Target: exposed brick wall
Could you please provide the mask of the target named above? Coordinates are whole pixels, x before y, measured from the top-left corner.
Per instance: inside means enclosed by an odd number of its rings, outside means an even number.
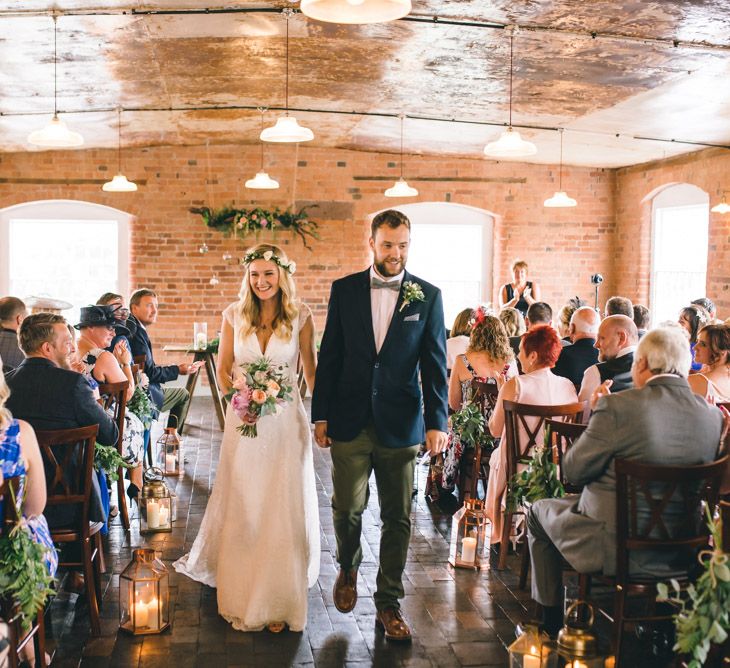
[[[206,153],[205,147],[161,147],[124,151],[123,170],[129,178],[144,184],[136,194],[104,194],[99,187],[116,171],[116,152],[101,150],[0,154],[0,208],[37,199],[76,199],[108,205],[136,215],[131,232],[130,286],[152,286],[160,293],[161,313],[153,335],[156,344],[185,343],[192,337],[192,321],[207,320],[210,332],[219,329],[221,309],[236,298],[242,271],[235,261],[223,262],[225,251],[239,257],[249,243],[225,237],[203,226],[201,218],[187,212],[190,206],[227,204],[277,206],[320,204],[310,215],[321,223],[321,239],[310,254],[298,240],[281,234],[278,240],[298,263],[297,282],[300,296],[314,308],[319,328],[323,325],[329,286],[336,277],[364,268],[369,263],[367,214],[397,203],[381,195],[398,175],[397,157],[387,154],[291,146],[267,146],[266,170],[282,184],[278,191],[249,191],[242,184],[259,169],[258,147],[214,146]],[[629,284],[613,260],[615,171],[566,167],[562,178],[567,191],[580,202],[576,209],[545,209],[541,203],[557,189],[557,167],[477,160],[410,156],[406,158],[408,180],[421,191],[416,201],[448,201],[486,209],[497,216],[495,227],[494,300],[499,286],[509,278],[511,261],[518,256],[530,262],[530,275],[541,282],[544,298],[557,308],[572,294],[591,299],[590,274],[599,270],[607,278],[601,296],[608,296],[616,286]],[[214,271],[221,282],[215,288],[208,284]],[[198,251],[204,241],[210,249],[206,255]],[[100,295],[108,286],[99,286]]]
[[[673,184],[688,183],[697,186],[709,194],[711,206],[718,203],[724,190],[730,191],[730,151],[719,149],[710,149],[675,158],[617,170],[616,175],[616,224],[615,265],[622,270],[614,272],[616,291],[648,304],[650,291],[651,251],[651,217],[652,199],[665,187]],[[727,318],[730,314],[730,215],[710,213],[707,294],[717,303],[719,316]]]

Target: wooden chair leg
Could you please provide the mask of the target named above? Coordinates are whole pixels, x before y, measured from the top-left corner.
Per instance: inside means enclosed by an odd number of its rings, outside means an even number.
[[[130,521],[124,485],[124,469],[120,467],[118,471],[117,489],[118,505],[123,527],[125,531],[130,531]]]
[[[46,653],[44,609],[42,607],[38,609],[36,623],[37,627],[34,641],[36,656],[36,665],[42,668],[46,668]]]
[[[503,515],[503,523],[499,554],[498,569],[502,570],[506,568],[506,565],[509,548],[509,538],[513,517],[512,513],[505,512]]]
[[[530,558],[529,543],[525,534],[522,546],[521,563],[519,582],[519,590],[525,590],[530,566]]]
[[[100,588],[95,581],[94,568],[92,564],[92,549],[89,541],[84,541],[82,545],[83,553],[83,566],[85,586],[85,591],[87,598],[90,619],[91,633],[94,637],[101,635],[101,630],[99,612],[99,599],[97,596],[97,592]]]
[[[623,633],[624,621],[625,593],[623,589],[617,589],[614,599],[614,642],[616,662],[616,667],[620,668],[622,656]]]
[[[578,574],[579,599],[583,600],[587,600],[590,594],[591,586],[591,576],[587,574]]]
[[[8,628],[9,651],[8,654],[8,664],[10,668],[18,668],[20,661],[18,655],[18,648],[21,638],[19,632],[19,625],[17,621],[9,620],[7,624]]]

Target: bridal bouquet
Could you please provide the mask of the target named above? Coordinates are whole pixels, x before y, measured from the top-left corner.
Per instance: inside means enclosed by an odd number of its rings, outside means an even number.
[[[268,415],[277,415],[281,413],[286,403],[293,401],[292,392],[293,388],[289,383],[288,368],[286,364],[274,365],[268,358],[262,357],[255,361],[241,365],[244,375],[233,382],[233,388],[226,397],[230,402],[235,413],[242,420],[242,424],[237,428],[242,435],[253,438],[257,436],[257,423],[261,417]]]

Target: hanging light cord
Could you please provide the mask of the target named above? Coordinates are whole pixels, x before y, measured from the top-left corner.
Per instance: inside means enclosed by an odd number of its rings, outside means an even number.
[[[513,84],[513,44],[514,34],[512,31],[510,34],[510,64],[509,87],[509,123],[508,125],[511,130],[512,127],[512,106]]]
[[[289,22],[292,12],[291,8],[285,8],[283,11],[286,22],[286,64],[285,87],[285,103],[286,115],[288,115],[288,106],[289,84]]]
[[[118,173],[120,174],[122,173],[121,166],[121,106],[118,110]]]
[[[400,160],[400,179],[403,180],[403,164],[404,142],[404,132],[403,127],[405,114],[400,114]]]
[[[267,107],[259,107],[258,110],[261,115],[261,133],[264,129],[264,115],[267,110]],[[260,140],[261,169],[261,171],[264,171],[264,142]]]
[[[53,16],[54,28],[54,118],[57,117],[57,16],[54,12]]]
[[[559,191],[562,191],[562,175],[563,153],[563,128],[559,128],[560,142],[560,152],[559,175]]]

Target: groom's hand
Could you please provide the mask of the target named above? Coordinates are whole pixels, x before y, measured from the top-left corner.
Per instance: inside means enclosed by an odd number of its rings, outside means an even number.
[[[327,421],[319,421],[315,423],[314,437],[318,446],[322,448],[326,448],[330,447],[332,443],[332,439],[328,437],[327,432]]]
[[[446,448],[448,440],[447,433],[437,430],[428,430],[426,433],[426,448],[430,453],[432,457],[444,451]]]

